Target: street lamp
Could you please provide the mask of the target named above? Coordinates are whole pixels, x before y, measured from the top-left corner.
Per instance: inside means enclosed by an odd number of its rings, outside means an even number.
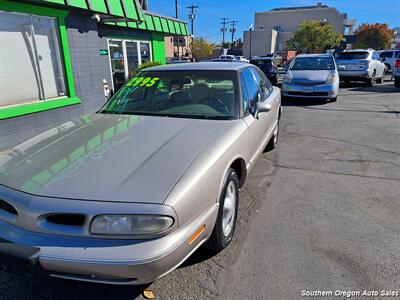
[[[253,24],[250,24],[249,27],[250,40],[249,44],[250,60],[252,56],[252,38]]]

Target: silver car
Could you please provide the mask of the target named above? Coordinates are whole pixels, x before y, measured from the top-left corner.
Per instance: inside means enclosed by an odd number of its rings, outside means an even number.
[[[384,63],[382,63],[382,59],[380,58],[379,53],[371,49],[366,50],[345,50],[344,52],[337,54],[336,61],[338,68],[340,79],[341,80],[347,83],[351,81],[362,81],[366,83],[370,86],[373,86],[375,82],[379,83],[383,82],[385,67]]]
[[[308,98],[321,98],[328,99],[331,101],[336,101],[339,89],[339,78],[338,73],[334,59],[331,54],[303,54],[297,56],[290,65],[284,77],[282,85],[282,95],[285,97]]]
[[[67,279],[112,284],[141,284],[151,282],[174,270],[204,243],[211,249],[220,250],[228,246],[234,236],[239,197],[239,189],[265,149],[272,149],[277,145],[279,119],[282,113],[280,90],[272,86],[261,70],[248,64],[200,63],[196,64],[180,64],[146,69],[133,78],[114,95],[99,112],[64,124],[48,131],[18,146],[0,158],[0,268],[21,274],[48,275]]]

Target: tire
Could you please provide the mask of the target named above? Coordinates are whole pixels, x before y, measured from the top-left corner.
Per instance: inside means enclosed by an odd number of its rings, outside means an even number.
[[[382,84],[383,82],[383,74],[382,77],[376,79],[376,81],[378,84]]]
[[[366,84],[368,85],[366,86],[372,87],[373,87],[373,86],[375,82],[376,71],[375,69],[371,77],[372,78],[367,79]]]
[[[279,120],[278,120],[276,128],[275,127],[274,133],[267,145],[264,152],[268,152],[274,150],[277,146],[279,138]]]
[[[395,78],[395,79],[394,83],[395,87],[400,88],[400,78]]]
[[[238,177],[235,171],[230,167],[224,181],[223,187],[219,196],[219,208],[216,222],[212,233],[209,239],[205,245],[208,249],[216,251],[220,251],[227,247],[230,243],[233,237],[235,230],[236,226],[237,214],[239,198],[239,182]],[[233,209],[230,219],[228,215],[229,209]],[[232,198],[228,198],[231,196]]]

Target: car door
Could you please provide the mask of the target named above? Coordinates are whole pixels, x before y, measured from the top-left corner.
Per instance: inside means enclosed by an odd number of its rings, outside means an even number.
[[[378,53],[377,52],[373,52],[372,58],[373,66],[376,71],[376,77],[378,78],[382,77],[384,72],[385,66],[381,61],[381,59]]]
[[[256,159],[263,151],[268,141],[273,128],[272,114],[268,113],[260,113],[257,119],[253,116],[256,109],[256,103],[259,101],[269,101],[268,97],[262,96],[262,88],[254,75],[255,71],[252,71],[253,67],[248,67],[241,72],[242,88],[244,91],[244,98],[249,99],[243,101],[243,113],[244,111],[243,119],[247,125],[250,136],[250,168],[252,167]]]

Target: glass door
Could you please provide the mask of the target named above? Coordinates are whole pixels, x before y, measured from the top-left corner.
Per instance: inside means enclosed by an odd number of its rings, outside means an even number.
[[[133,73],[133,72],[137,67],[139,64],[138,46],[138,42],[128,41],[126,41],[126,48],[128,67],[128,78],[132,77]]]
[[[140,48],[141,64],[145,63],[143,62],[151,61],[151,57],[150,44],[149,42],[140,42]]]
[[[114,90],[116,91],[126,82],[125,73],[125,58],[123,46],[123,41],[117,40],[109,40],[109,52],[111,64],[112,77],[113,81]]]
[[[130,40],[108,39],[109,49],[109,56],[112,75],[113,89],[115,93],[119,88],[123,86],[128,79],[133,76],[134,70],[140,65],[147,61],[152,61],[151,42]]]

